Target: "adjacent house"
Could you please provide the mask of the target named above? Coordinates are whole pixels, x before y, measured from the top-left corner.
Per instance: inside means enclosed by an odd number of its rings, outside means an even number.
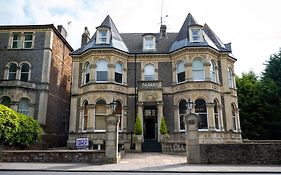
[[[72,59],[68,54],[74,50],[66,40],[66,31],[61,25],[56,29],[52,23],[45,25],[20,25],[0,26],[0,103],[10,107],[19,112],[33,117],[38,120],[44,131],[42,141],[42,147],[51,147],[62,146],[66,144],[68,129],[70,106],[70,94],[72,66]]]

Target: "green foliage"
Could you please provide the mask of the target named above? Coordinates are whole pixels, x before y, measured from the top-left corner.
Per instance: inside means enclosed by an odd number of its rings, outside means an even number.
[[[139,115],[137,115],[135,124],[134,129],[134,134],[139,135],[143,134],[142,133],[142,126],[141,121]]]
[[[30,117],[20,113],[18,113],[7,107],[3,105],[0,105],[0,144],[8,145],[21,146],[27,146],[34,143],[38,140],[42,134],[42,130],[38,122]]]
[[[165,119],[164,117],[161,118],[160,129],[160,134],[165,135],[167,134],[167,128],[166,124]]]
[[[243,74],[241,78],[237,77],[236,81],[238,93],[238,99],[240,111],[240,116],[243,138],[254,139],[281,139],[281,73],[281,49],[278,54],[273,54],[267,62],[266,67],[260,79],[252,72],[247,73]]]

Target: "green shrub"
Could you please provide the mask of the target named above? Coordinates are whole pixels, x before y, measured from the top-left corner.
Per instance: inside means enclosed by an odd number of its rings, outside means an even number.
[[[160,134],[165,135],[167,134],[167,127],[165,122],[165,118],[163,117],[161,118],[160,129]]]
[[[42,134],[42,130],[37,120],[35,120],[32,118],[23,114],[17,112],[3,105],[0,105],[0,144],[8,145],[21,146],[27,146],[34,143],[40,138]]]
[[[135,124],[134,129],[134,134],[139,135],[143,134],[142,133],[142,126],[139,115],[137,115]]]

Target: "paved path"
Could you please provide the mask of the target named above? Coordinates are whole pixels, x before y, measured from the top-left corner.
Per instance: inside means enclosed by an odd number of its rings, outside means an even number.
[[[96,165],[89,164],[59,163],[0,163],[0,170],[29,170],[52,171],[114,171],[133,172],[137,171],[144,172],[279,172],[281,175],[281,166],[274,166],[248,165],[250,166],[244,165],[195,165],[185,164],[186,160],[185,156],[177,155],[170,155],[158,153],[126,153],[118,164]]]

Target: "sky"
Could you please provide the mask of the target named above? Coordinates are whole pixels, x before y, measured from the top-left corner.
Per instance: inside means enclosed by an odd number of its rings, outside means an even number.
[[[164,24],[167,25],[167,32],[178,32],[180,29],[188,13],[191,13],[198,23],[204,25],[206,22],[209,26],[224,43],[232,43],[232,52],[237,60],[235,64],[235,71],[237,75],[250,71],[260,74],[264,69],[264,65],[271,55],[278,52],[281,47],[281,9],[281,0],[9,0],[0,0],[0,25],[35,24],[45,24],[64,25],[68,33],[67,40],[74,49],[78,49],[81,44],[81,36],[86,25],[92,35],[96,32],[96,27],[100,25],[107,15],[110,15],[120,33],[150,33],[159,32],[161,13],[164,18]]]

